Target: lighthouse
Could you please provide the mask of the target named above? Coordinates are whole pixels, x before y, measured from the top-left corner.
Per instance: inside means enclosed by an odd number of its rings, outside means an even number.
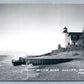
[[[68,34],[68,28],[66,27],[63,28],[64,40],[65,44],[64,47],[68,47],[66,46],[70,45],[70,38]]]

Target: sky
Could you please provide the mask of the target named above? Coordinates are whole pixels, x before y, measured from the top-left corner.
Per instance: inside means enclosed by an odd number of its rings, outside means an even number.
[[[70,32],[73,31],[81,32],[84,27],[84,5],[82,4],[0,4],[0,51],[6,52],[6,51],[10,52],[9,51],[27,52],[26,53],[34,55],[48,53],[46,52],[51,52],[53,50],[57,49],[57,45],[60,44],[61,44],[62,47],[64,47],[64,37],[62,31],[63,33],[63,28],[66,26]]]

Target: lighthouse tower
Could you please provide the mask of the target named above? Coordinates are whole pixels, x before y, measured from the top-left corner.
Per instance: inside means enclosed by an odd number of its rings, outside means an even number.
[[[65,46],[66,48],[69,44],[70,46],[70,39],[68,33],[68,28],[64,27],[63,30],[64,38],[65,42],[64,40],[65,44],[64,48]]]

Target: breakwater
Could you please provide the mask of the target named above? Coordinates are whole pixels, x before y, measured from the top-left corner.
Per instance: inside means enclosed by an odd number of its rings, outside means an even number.
[[[26,65],[27,64],[40,65],[46,65],[55,64],[67,62],[74,60],[72,58],[66,59],[39,59],[33,58],[35,59],[31,58],[33,59],[28,59],[24,60],[26,61]]]
[[[37,65],[48,65],[61,63],[68,62],[73,60],[73,58],[58,58],[60,59],[54,58],[34,58],[36,57],[32,58],[25,58],[25,59],[21,57],[20,56],[19,60],[14,60],[16,61],[12,60],[12,62],[14,66],[23,65],[21,64],[26,65],[30,64]]]

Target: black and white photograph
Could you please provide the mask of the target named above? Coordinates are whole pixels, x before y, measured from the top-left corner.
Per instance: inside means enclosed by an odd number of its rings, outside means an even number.
[[[36,4],[0,4],[0,81],[84,81],[84,4],[53,4],[55,3],[47,4],[41,4],[34,3]]]

